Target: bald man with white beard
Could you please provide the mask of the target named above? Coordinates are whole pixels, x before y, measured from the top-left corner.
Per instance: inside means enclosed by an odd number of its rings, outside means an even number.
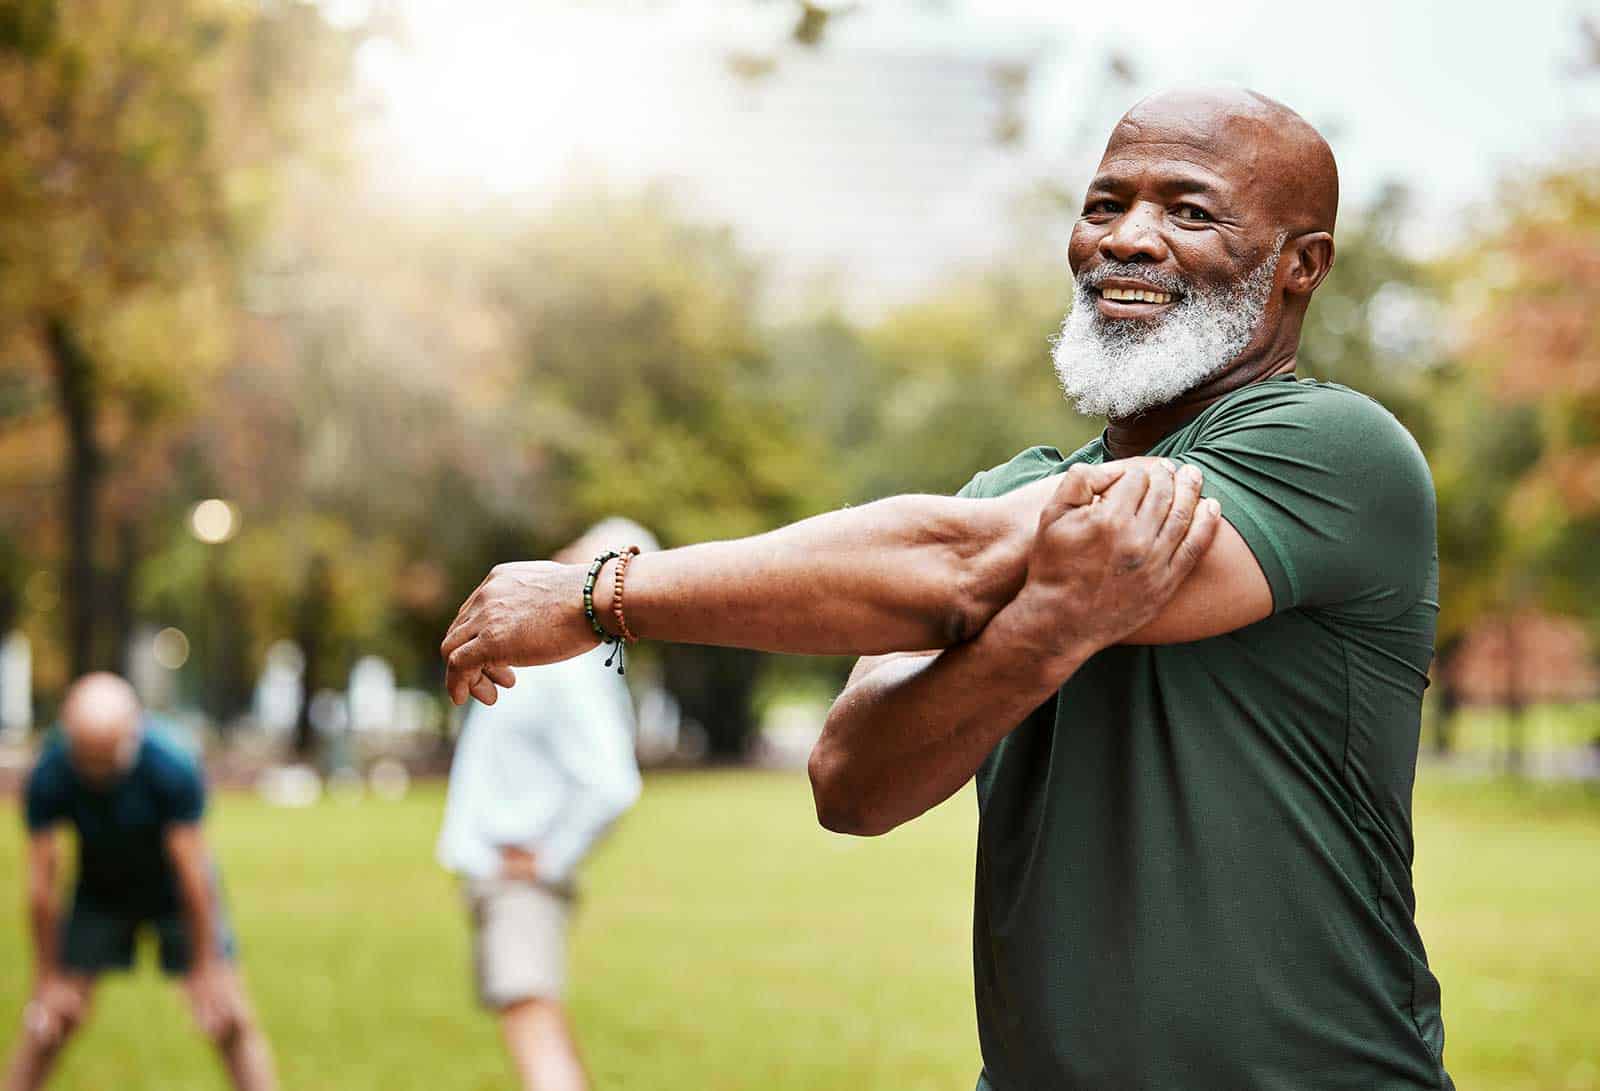
[[[270,1091],[276,1084],[269,1047],[251,1013],[240,977],[233,966],[234,943],[219,898],[215,872],[201,828],[205,788],[196,763],[171,743],[146,730],[144,713],[132,686],[116,675],[96,672],[71,686],[62,705],[60,737],[49,742],[30,776],[25,798],[28,845],[28,898],[34,946],[35,985],[23,1014],[22,1031],[6,1075],[5,1091],[31,1091],[42,1086],[65,1044],[86,1018],[95,983],[102,972],[131,969],[138,933],[148,926],[156,932],[164,973],[182,976],[196,1022],[219,1051],[235,1086],[243,1091]],[[65,923],[57,908],[58,826],[74,825],[79,847],[76,892]]]
[[[1402,425],[1370,397],[1297,374],[1300,333],[1312,296],[1333,266],[1338,184],[1332,149],[1294,110],[1256,93],[1227,86],[1162,92],[1135,104],[1113,129],[1066,248],[1078,292],[1055,349],[1056,374],[1083,412],[1107,416],[1104,433],[1073,452],[1042,444],[975,475],[955,498],[901,496],[830,513],[747,540],[699,544],[640,557],[628,569],[596,557],[592,621],[584,614],[586,566],[527,562],[496,568],[464,604],[442,645],[451,699],[495,701],[497,670],[566,658],[619,635],[790,652],[860,655],[810,758],[818,819],[836,832],[875,836],[913,819],[975,780],[979,819],[972,932],[982,1091],[1275,1091],[1281,1088],[1448,1091],[1440,992],[1416,925],[1411,810],[1421,711],[1439,606],[1434,489],[1424,456]]]

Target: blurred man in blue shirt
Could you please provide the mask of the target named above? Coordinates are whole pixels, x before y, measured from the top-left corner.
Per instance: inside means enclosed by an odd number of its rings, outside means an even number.
[[[30,777],[24,801],[29,838],[28,898],[35,950],[35,987],[24,1012],[24,1030],[7,1073],[6,1091],[30,1091],[41,1086],[66,1041],[83,1020],[99,973],[132,968],[137,934],[147,926],[156,932],[163,971],[183,976],[196,1021],[220,1051],[237,1088],[262,1091],[276,1087],[269,1047],[251,1015],[240,979],[232,965],[234,946],[200,825],[204,809],[204,785],[198,766],[179,748],[146,729],[144,714],[131,685],[115,675],[101,673],[85,676],[69,689],[62,707],[61,736],[48,743]],[[71,913],[60,922],[56,894],[58,867],[57,826],[73,824],[80,851]]]
[[[636,801],[641,786],[633,750],[633,711],[627,687],[616,670],[605,665],[609,649],[602,645],[581,656],[553,665],[515,669],[516,681],[492,706],[473,706],[452,763],[444,824],[437,849],[441,864],[462,878],[471,916],[478,993],[485,1006],[498,1013],[504,1039],[528,1091],[581,1091],[587,1083],[561,999],[565,987],[567,933],[578,867],[599,836]],[[626,520],[612,519],[599,524],[559,556],[576,564],[608,550],[657,548],[648,532]]]

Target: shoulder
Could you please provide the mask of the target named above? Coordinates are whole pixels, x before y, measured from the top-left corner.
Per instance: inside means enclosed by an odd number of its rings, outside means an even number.
[[[52,737],[45,745],[28,777],[26,791],[28,799],[59,794],[67,790],[70,784],[70,768],[65,747],[59,737]]]
[[[1266,381],[1235,392],[1208,411],[1202,423],[1201,440],[1212,441],[1251,429],[1277,430],[1320,445],[1366,446],[1388,451],[1421,452],[1409,432],[1389,410],[1370,396],[1343,385],[1311,379]]]
[[[964,498],[983,499],[998,497],[1063,470],[1074,463],[1104,461],[1103,449],[1098,438],[1071,454],[1065,456],[1055,447],[1042,445],[1028,448],[1004,463],[977,474],[956,494]]]
[[[157,728],[147,728],[142,740],[138,763],[141,774],[163,790],[178,792],[192,792],[203,788],[203,777],[198,762],[175,741],[167,737]]]
[[[60,818],[69,804],[72,792],[72,779],[64,745],[59,738],[52,738],[45,746],[28,777],[23,798],[24,808],[28,826],[32,829],[39,829]]]
[[[1200,424],[1197,445],[1285,459],[1296,458],[1337,472],[1351,481],[1372,473],[1385,488],[1407,494],[1425,493],[1432,502],[1432,476],[1422,451],[1405,426],[1381,402],[1343,385],[1310,379],[1265,381],[1239,391],[1208,411]]]

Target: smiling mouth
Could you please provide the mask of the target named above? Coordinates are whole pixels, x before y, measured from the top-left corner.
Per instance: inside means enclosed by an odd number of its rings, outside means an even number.
[[[1098,290],[1099,297],[1110,302],[1166,304],[1172,302],[1175,297],[1172,293],[1150,289],[1137,289],[1107,286]]]

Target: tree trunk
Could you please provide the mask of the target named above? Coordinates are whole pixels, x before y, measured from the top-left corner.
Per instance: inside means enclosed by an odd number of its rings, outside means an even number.
[[[316,743],[315,729],[311,715],[312,702],[322,683],[325,652],[325,631],[329,622],[331,590],[327,558],[319,554],[313,556],[308,567],[306,581],[296,618],[295,639],[303,654],[302,698],[293,736],[294,755],[301,760],[310,760]]]
[[[1436,757],[1445,758],[1452,754],[1456,721],[1460,705],[1460,697],[1452,672],[1452,660],[1460,638],[1454,638],[1442,644],[1438,649],[1435,682],[1438,694],[1436,703],[1433,748]]]
[[[1518,641],[1514,615],[1508,614],[1504,623],[1506,685],[1505,710],[1507,721],[1505,764],[1506,772],[1514,776],[1522,774],[1525,764],[1525,710],[1526,700],[1522,685],[1521,658],[1522,650]]]
[[[116,549],[115,565],[107,582],[107,608],[109,616],[109,646],[103,660],[122,672],[125,677],[131,674],[131,647],[135,621],[133,605],[133,587],[139,556],[137,528],[130,519],[117,523],[115,535]]]
[[[734,760],[743,757],[757,726],[752,699],[764,654],[742,649],[686,645],[669,645],[664,650],[663,665],[666,685],[678,701],[684,717],[698,722],[706,732],[709,755],[714,760]]]
[[[58,398],[67,434],[68,458],[66,482],[67,562],[63,593],[66,606],[69,668],[72,677],[80,676],[98,666],[95,644],[99,610],[94,563],[98,498],[103,472],[103,461],[95,434],[96,412],[93,364],[67,322],[54,316],[45,321],[45,341],[52,360]]]

